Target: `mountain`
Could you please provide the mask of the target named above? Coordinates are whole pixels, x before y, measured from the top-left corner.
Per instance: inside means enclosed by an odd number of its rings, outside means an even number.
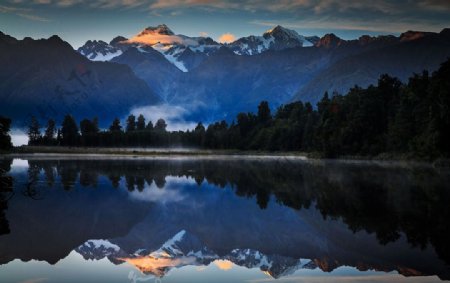
[[[25,126],[30,116],[35,115],[42,123],[51,117],[60,121],[63,116],[69,113],[78,118],[92,117],[97,116],[103,123],[109,123],[115,116],[120,117],[128,113],[129,109],[135,105],[160,103],[160,99],[145,82],[137,78],[129,66],[106,62],[94,62],[87,59],[74,50],[68,43],[56,36],[45,39],[35,40],[28,38],[19,41],[2,33],[0,33],[0,65],[9,67],[0,69],[0,100],[6,102],[0,104],[0,113],[13,119],[16,127]]]
[[[334,60],[325,68],[319,71],[315,77],[300,88],[294,96],[292,100],[317,101],[325,91],[344,93],[355,85],[366,87],[372,84],[376,84],[380,75],[385,73],[404,81],[414,73],[420,73],[425,70],[432,71],[436,70],[442,62],[450,56],[450,35],[444,31],[437,33],[429,33],[408,31],[397,37],[388,36],[372,37],[362,37],[357,40],[349,41],[344,41],[331,36],[329,40],[324,40],[320,48],[333,49],[332,53],[337,54]],[[350,54],[346,52],[355,49]],[[345,55],[340,55],[341,51]]]
[[[9,103],[1,105],[2,114],[16,119],[30,115],[39,115],[44,120],[50,116],[58,118],[69,112],[81,117],[98,116],[101,122],[110,121],[113,116],[123,117],[134,106],[153,105],[160,102],[173,106],[179,106],[186,110],[184,119],[207,122],[222,119],[231,122],[239,112],[254,111],[261,100],[267,100],[273,109],[283,104],[297,100],[308,101],[314,104],[321,99],[325,91],[345,93],[356,84],[363,87],[376,83],[380,75],[385,73],[405,80],[415,72],[434,71],[450,54],[450,33],[447,28],[439,33],[414,31],[408,31],[398,36],[365,36],[352,40],[347,40],[330,33],[320,38],[302,36],[292,30],[277,26],[260,36],[245,37],[228,44],[221,44],[208,37],[192,37],[176,34],[165,24],[146,28],[130,38],[119,36],[109,42],[90,40],[75,53],[71,46],[57,37],[41,40],[24,39],[18,40],[4,34],[0,35],[0,63],[10,67],[0,70],[0,96]]]
[[[298,259],[277,255],[265,255],[256,250],[246,249],[235,249],[225,256],[220,257],[214,252],[203,246],[199,239],[193,235],[182,230],[164,243],[159,249],[152,251],[142,248],[128,254],[117,245],[107,240],[89,240],[74,250],[80,254],[87,260],[99,260],[107,257],[113,264],[121,264],[125,262],[133,265],[143,273],[148,275],[152,274],[158,277],[163,277],[173,268],[179,268],[188,265],[206,266],[217,260],[222,261],[228,261],[234,264],[248,268],[257,268],[274,278],[279,278],[291,274],[301,268],[306,268],[310,269],[317,268],[312,260],[303,263]]]
[[[238,55],[252,55],[259,54],[268,50],[282,50],[290,48],[313,46],[318,42],[319,38],[315,36],[309,37],[301,36],[295,31],[279,26],[277,26],[267,31],[261,36],[250,36],[241,38],[229,44],[221,44],[208,37],[191,37],[183,35],[176,35],[166,24],[148,27],[130,39],[119,37],[121,40],[113,40],[108,44],[102,41],[93,41],[89,40],[81,47],[77,51],[91,60],[104,61],[108,61],[115,57],[120,56],[124,50],[130,47],[144,48],[150,47],[158,51],[165,56],[166,59],[182,71],[187,72],[198,66],[210,55],[214,53],[225,45]]]
[[[209,37],[190,37],[183,35],[175,35],[173,31],[163,23],[162,25],[148,27],[136,35],[129,39],[119,36],[115,38],[108,44],[102,41],[95,41],[88,40],[83,46],[78,49],[79,53],[91,60],[100,61],[109,61],[119,56],[130,48],[136,48],[144,52],[150,48],[159,52],[165,57],[167,61],[171,63],[180,70],[184,72],[196,67],[208,55],[215,52],[221,45]]]
[[[295,100],[309,101],[314,104],[322,97],[325,91],[344,93],[356,84],[363,87],[376,83],[380,75],[386,73],[404,80],[414,73],[425,70],[434,71],[450,54],[450,38],[448,30],[444,30],[440,33],[409,31],[399,35],[365,36],[352,40],[345,40],[332,33],[327,34],[320,38],[303,36],[292,30],[279,26],[274,27],[260,36],[253,35],[241,38],[229,44],[220,44],[209,38],[177,35],[164,24],[154,27],[148,27],[130,39],[121,38],[108,44],[124,52],[110,61],[127,65],[157,93],[164,102],[173,105],[180,105],[190,112],[189,119],[208,122],[219,119],[232,120],[238,112],[254,111],[261,100],[267,100],[273,108]],[[99,53],[102,58],[117,51],[107,46],[104,53]],[[125,52],[132,48],[136,49],[129,53]],[[87,46],[82,50],[88,50]]]
[[[123,53],[121,49],[114,46],[105,42],[100,40],[98,41],[94,40],[94,41],[88,40],[84,46],[79,48],[78,52],[89,59],[93,61],[109,61],[115,57],[119,56]]]
[[[229,48],[239,55],[253,55],[261,53],[268,50],[281,50],[298,47],[309,47],[313,46],[318,42],[319,38],[315,36],[310,37],[306,37],[298,34],[296,31],[288,29],[278,25],[272,29],[268,30],[261,36],[253,36],[243,37],[229,44]]]

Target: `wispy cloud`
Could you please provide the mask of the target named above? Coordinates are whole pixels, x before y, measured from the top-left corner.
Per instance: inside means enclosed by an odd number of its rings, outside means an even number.
[[[450,10],[450,1],[446,0],[424,0],[422,1],[418,1],[418,5],[423,8],[426,9],[436,11],[445,12],[449,12]]]
[[[194,6],[210,7],[224,9],[231,9],[229,8],[235,9],[239,7],[239,2],[237,1],[210,0],[209,0],[156,0],[152,5],[151,3],[150,8],[156,9],[160,9],[178,7],[196,7]]]
[[[400,18],[392,21],[387,21],[382,19],[369,21],[354,19],[325,18],[315,19],[310,19],[286,21],[272,20],[254,20],[249,22],[252,24],[269,27],[272,27],[278,24],[289,28],[296,29],[325,30],[338,30],[361,31],[373,32],[394,33],[400,33],[409,30],[441,31],[443,24],[430,22],[429,23],[419,22],[413,20],[403,19]]]
[[[6,6],[0,5],[0,13],[8,14],[12,14],[23,18],[35,21],[47,22],[51,21],[49,19],[33,14],[33,10],[26,8],[22,8]]]
[[[29,279],[24,281],[18,282],[21,283],[38,283],[48,281],[48,278],[35,278],[33,279]]]

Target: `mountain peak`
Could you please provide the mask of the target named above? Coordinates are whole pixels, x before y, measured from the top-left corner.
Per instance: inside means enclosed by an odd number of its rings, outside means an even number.
[[[113,46],[123,41],[129,40],[128,39],[122,36],[117,36],[111,40],[109,44]]]
[[[165,24],[161,24],[157,26],[150,26],[144,29],[140,34],[141,35],[145,35],[150,33],[154,33],[162,35],[174,35],[173,31],[166,25]]]
[[[450,28],[445,28],[439,33],[445,35],[450,35]]]
[[[330,33],[325,35],[321,38],[320,39],[316,45],[318,47],[325,47],[327,48],[339,46],[343,41],[342,39],[337,36],[333,33]]]
[[[419,39],[431,34],[433,33],[429,32],[415,31],[410,30],[406,32],[405,32],[400,35],[400,41],[410,41]]]
[[[278,25],[273,28],[269,30],[266,31],[263,35],[263,37],[273,36],[274,38],[281,39],[285,40],[288,39],[302,40],[300,35],[295,31],[290,29],[288,29],[279,25]]]
[[[1,41],[9,43],[17,42],[17,39],[0,31],[0,43]]]
[[[53,35],[47,39],[50,41],[61,42],[65,42],[57,35]]]

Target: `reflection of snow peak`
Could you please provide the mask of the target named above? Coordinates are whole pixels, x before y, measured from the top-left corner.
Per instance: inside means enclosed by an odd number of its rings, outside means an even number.
[[[186,233],[186,232],[187,231],[183,230],[178,233],[172,238],[164,243],[160,249],[151,253],[150,256],[155,257],[172,257],[175,255],[183,255],[183,252],[179,250],[179,249],[175,243],[180,242]]]
[[[152,274],[158,277],[162,277],[168,273],[172,268],[179,268],[187,265],[198,266],[208,266],[212,264],[223,270],[228,270],[232,268],[236,265],[248,268],[257,268],[266,274],[274,278],[277,278],[291,274],[299,269],[313,269],[317,267],[313,261],[306,260],[301,264],[298,259],[276,255],[266,255],[256,250],[248,249],[235,249],[225,256],[220,257],[201,243],[198,238],[184,230],[183,229],[161,245],[159,249],[150,252],[146,249],[139,249],[132,253],[126,253],[119,247],[105,240],[91,240],[80,246],[77,250],[84,258],[95,259],[100,259],[106,256],[111,261],[117,264],[123,262],[129,263],[145,274]]]

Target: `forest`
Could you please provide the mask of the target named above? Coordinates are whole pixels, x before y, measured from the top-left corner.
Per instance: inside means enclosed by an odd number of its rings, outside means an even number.
[[[261,101],[255,113],[241,113],[230,123],[224,120],[209,124],[206,128],[200,121],[194,129],[185,131],[167,131],[167,122],[160,118],[157,122],[146,121],[142,114],[137,117],[129,115],[123,126],[119,118],[114,119],[108,129],[100,129],[98,118],[84,119],[78,123],[71,115],[66,115],[59,128],[54,120],[49,120],[43,129],[36,118],[31,119],[28,131],[29,145],[38,146],[103,147],[187,147],[207,149],[223,149],[265,151],[291,151],[317,153],[321,157],[356,156],[374,156],[386,153],[409,155],[418,158],[450,157],[450,58],[431,75],[427,71],[411,76],[406,84],[398,79],[385,74],[380,77],[377,85],[371,85],[366,88],[355,86],[346,94],[326,93],[315,107],[310,103],[299,101],[280,106],[273,114],[267,101]],[[12,145],[8,133],[12,121],[4,117],[0,117],[0,144],[2,149],[6,149]]]

